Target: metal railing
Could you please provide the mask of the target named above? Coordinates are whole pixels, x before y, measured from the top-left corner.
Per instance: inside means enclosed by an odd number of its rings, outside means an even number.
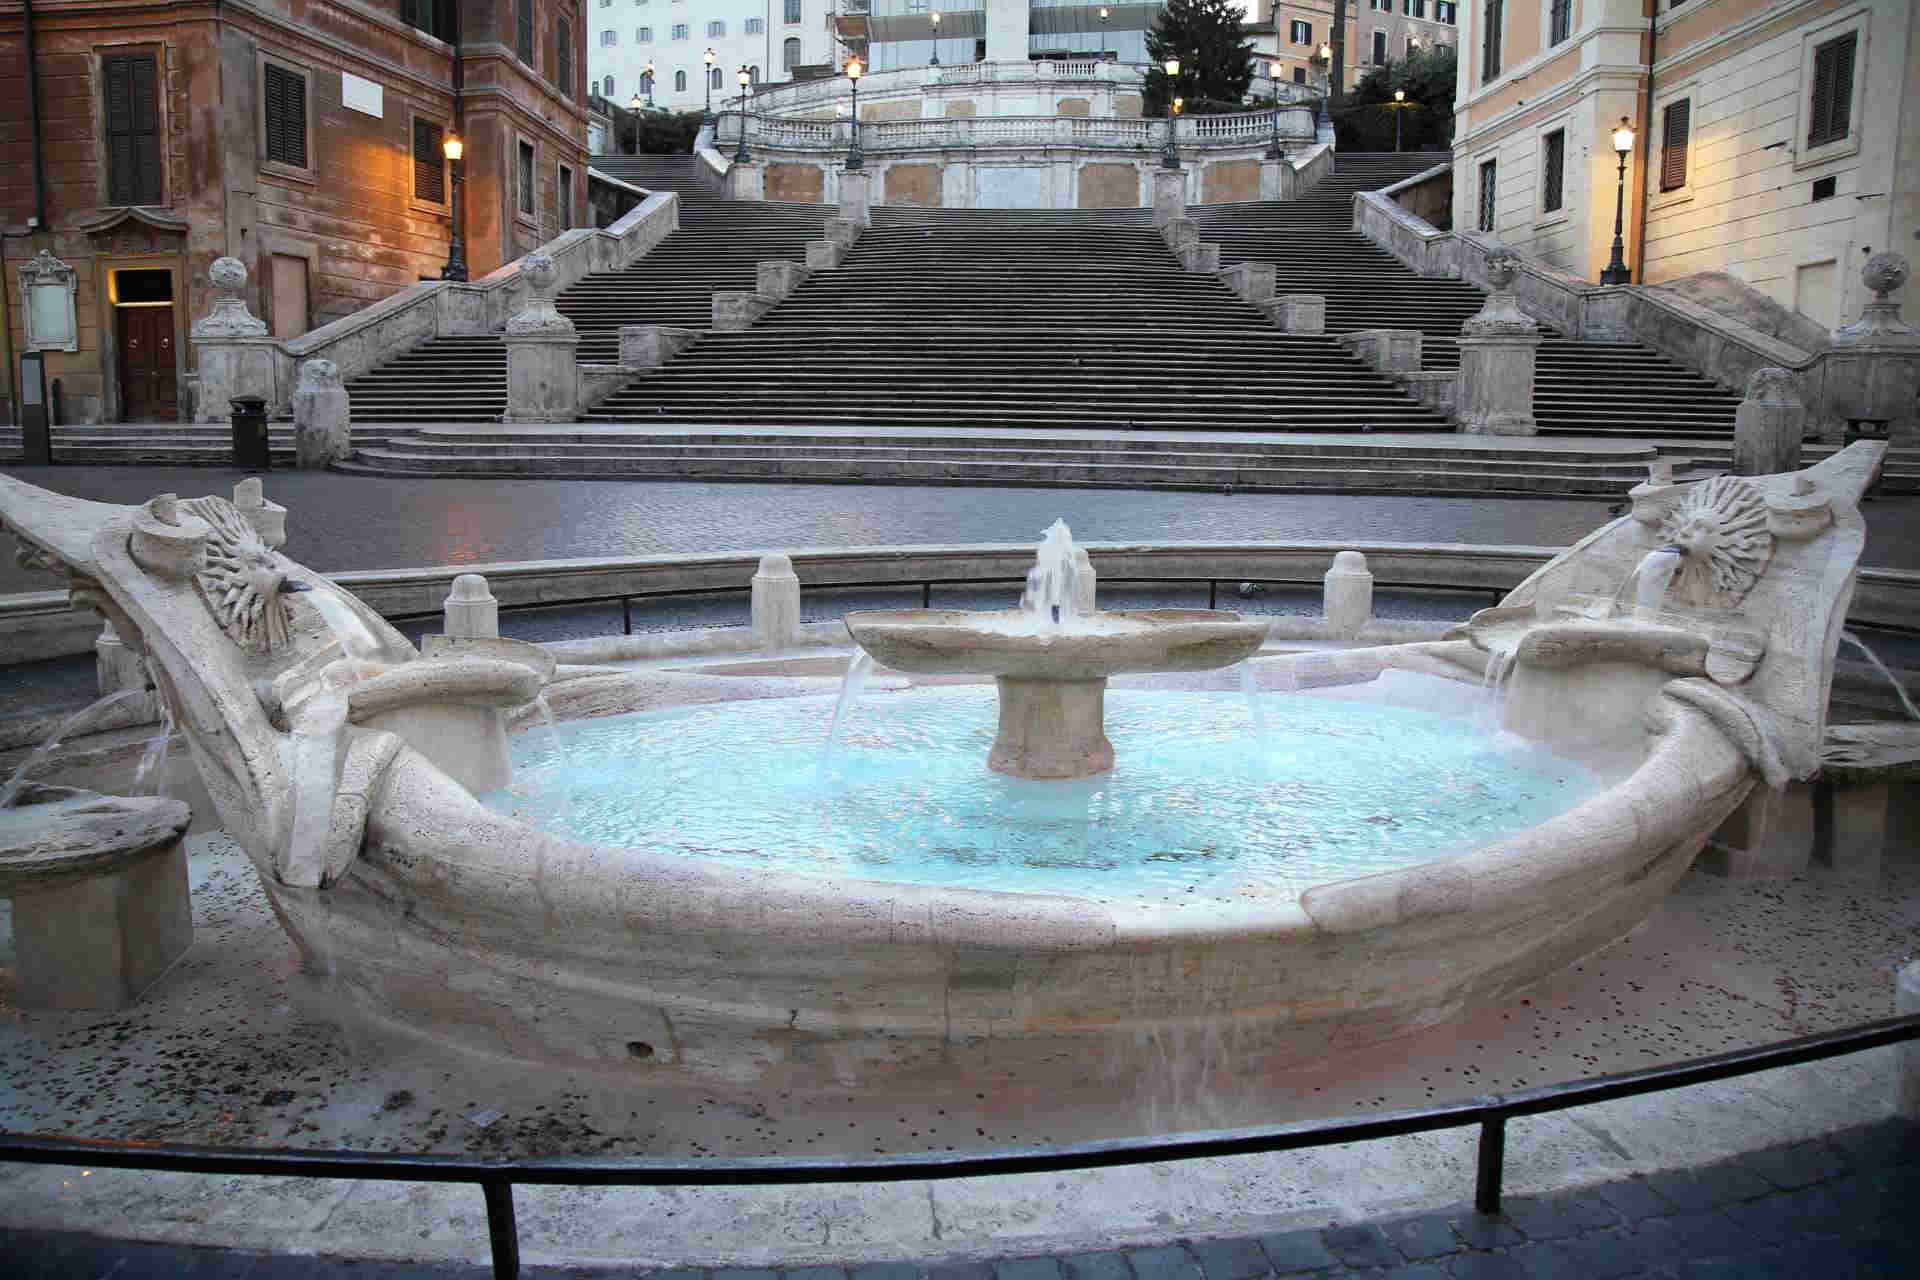
[[[1431,1132],[1478,1124],[1474,1208],[1485,1215],[1500,1212],[1507,1126],[1511,1120],[1807,1063],[1920,1039],[1920,1015],[1907,1015],[1778,1043],[1631,1071],[1371,1116],[1082,1143],[1054,1148],[1019,1147],[988,1152],[861,1156],[694,1158],[650,1157],[543,1157],[497,1160],[457,1154],[418,1154],[328,1150],[257,1149],[123,1142],[0,1132],[0,1161],[210,1174],[360,1179],[422,1183],[465,1183],[480,1186],[486,1207],[492,1266],[496,1280],[518,1280],[521,1259],[512,1189],[517,1185],[570,1186],[727,1187],[925,1181],[1076,1171],[1183,1160],[1272,1153]]]

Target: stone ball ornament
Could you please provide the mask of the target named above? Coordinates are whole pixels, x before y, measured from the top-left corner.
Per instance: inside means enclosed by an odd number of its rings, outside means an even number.
[[[1507,291],[1519,274],[1520,262],[1519,257],[1504,245],[1498,245],[1489,252],[1485,267],[1488,283],[1496,291]]]
[[[248,278],[248,272],[244,263],[236,257],[224,256],[214,260],[209,269],[209,280],[217,288],[224,290],[238,290],[244,287]]]
[[[543,252],[536,252],[523,259],[521,266],[521,274],[531,292],[536,296],[546,296],[551,294],[555,288],[557,280],[557,270],[551,256]]]
[[[1890,251],[1872,255],[1862,269],[1861,278],[1866,287],[1876,293],[1878,301],[1886,301],[1888,295],[1904,286],[1910,277],[1911,267],[1909,260],[1903,255]]]

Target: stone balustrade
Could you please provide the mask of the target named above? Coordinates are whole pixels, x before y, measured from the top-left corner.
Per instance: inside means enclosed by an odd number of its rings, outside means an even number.
[[[1070,147],[1092,151],[1154,149],[1164,145],[1166,121],[1159,119],[1041,115],[863,120],[860,132],[862,148],[867,154],[980,148]],[[744,119],[749,150],[763,152],[845,152],[851,141],[851,120],[803,120],[735,111],[719,112],[712,135],[714,149],[729,156],[738,145]],[[1257,148],[1263,151],[1273,138],[1272,109],[1226,115],[1180,117],[1176,137],[1180,149]],[[1281,108],[1281,140],[1304,151],[1316,143],[1311,107],[1293,106]]]

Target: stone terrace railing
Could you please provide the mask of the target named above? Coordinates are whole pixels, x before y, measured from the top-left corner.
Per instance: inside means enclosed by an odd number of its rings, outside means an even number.
[[[861,80],[861,95],[875,101],[907,93],[917,93],[929,85],[996,85],[1098,83],[1137,88],[1145,82],[1142,69],[1133,65],[1085,60],[1023,62],[977,62],[935,67],[919,66],[867,73]],[[751,108],[757,114],[779,114],[848,99],[848,83],[843,75],[826,79],[800,82],[768,88],[752,96]]]
[[[1004,147],[1065,146],[1093,149],[1142,150],[1164,144],[1166,120],[1053,116],[998,116],[862,122],[860,137],[865,152],[885,152]],[[746,122],[748,146],[771,151],[844,151],[850,143],[851,126],[849,121],[801,121],[751,114]],[[1226,148],[1262,145],[1273,135],[1272,110],[1227,115],[1182,117],[1177,131],[1181,148]],[[1297,148],[1311,144],[1315,137],[1311,107],[1293,106],[1282,108],[1281,139]],[[714,145],[723,156],[738,145],[742,116],[737,110],[720,113],[714,127]]]

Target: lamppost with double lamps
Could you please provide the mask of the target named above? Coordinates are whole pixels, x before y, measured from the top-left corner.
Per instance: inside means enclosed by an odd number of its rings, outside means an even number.
[[[1166,138],[1161,164],[1162,169],[1177,170],[1181,167],[1176,145],[1177,118],[1182,99],[1170,95],[1180,71],[1181,64],[1178,58],[1170,58],[1164,61],[1163,70],[1169,83],[1168,87],[1169,95],[1167,116],[1168,120]]]
[[[1623,116],[1619,126],[1612,131],[1612,142],[1618,156],[1618,168],[1615,223],[1610,262],[1600,275],[1602,285],[1623,285],[1631,283],[1631,273],[1624,261],[1623,225],[1624,175],[1628,156],[1633,146],[1635,134],[1628,117]]]
[[[941,16],[940,11],[936,10],[931,12],[932,36],[932,48],[929,66],[939,66],[938,49],[938,44]]]
[[[1110,16],[1109,7],[1102,5],[1097,12],[1101,26],[1101,36],[1102,40],[1101,55],[1102,62],[1106,60],[1107,52],[1107,26]]]
[[[640,115],[643,105],[640,95],[636,93],[631,97],[628,107],[633,120],[632,141],[632,149],[630,154],[639,154],[640,136]]]
[[[704,74],[706,93],[705,104],[703,108],[702,124],[711,123],[711,91],[713,80],[713,69],[718,56],[714,48],[710,47],[703,52],[703,61],[706,69]]]
[[[463,165],[464,144],[458,132],[449,132],[443,140],[443,151],[449,163],[451,190],[450,207],[451,229],[447,262],[443,265],[442,280],[463,282],[469,279],[468,267],[464,257]]]
[[[737,82],[741,91],[740,97],[741,103],[739,122],[739,137],[737,149],[733,158],[735,163],[747,164],[750,160],[747,143],[747,100],[752,77],[747,65],[742,63],[737,72]]]
[[[1280,135],[1281,105],[1278,92],[1283,65],[1276,59],[1269,64],[1270,75],[1273,83],[1274,100],[1272,114],[1273,138],[1264,158],[1274,160],[1285,160],[1286,156]]]
[[[857,103],[858,82],[865,71],[859,57],[849,57],[845,70],[851,86],[851,121],[850,144],[844,167],[850,171],[861,171],[865,165],[860,139],[860,120]]]

